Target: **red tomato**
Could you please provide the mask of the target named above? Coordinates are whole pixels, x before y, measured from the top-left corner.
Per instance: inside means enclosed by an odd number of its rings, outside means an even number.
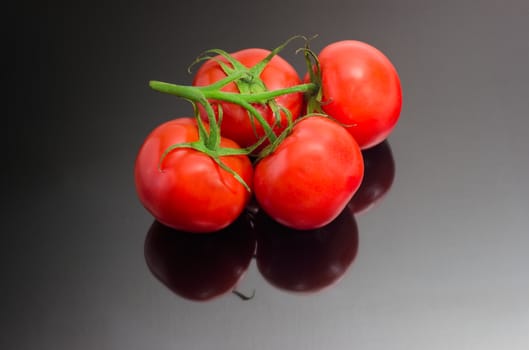
[[[367,212],[381,202],[392,186],[395,175],[395,164],[389,142],[385,141],[378,145],[362,152],[364,161],[364,177],[360,187],[353,197],[348,206],[352,210],[354,214],[359,214]]]
[[[256,241],[248,220],[241,216],[235,223],[212,235],[197,235],[174,230],[155,221],[152,225],[146,237],[144,248],[146,262],[153,275],[173,292],[186,299],[197,301],[208,301],[233,291],[246,272],[254,254]]]
[[[320,63],[322,79],[321,85],[322,93],[322,108],[324,112],[346,125],[352,125],[347,128],[363,150],[384,141],[395,127],[400,114],[402,102],[401,84],[395,68],[388,58],[376,48],[365,43],[357,41],[341,41],[329,45],[322,50],[318,57]]]
[[[233,140],[242,147],[247,147],[255,144],[257,140],[265,134],[261,125],[256,120],[254,129],[247,111],[242,107],[232,103],[211,101],[216,111],[216,103],[220,104],[222,108],[222,115],[221,132],[223,136]],[[299,76],[293,67],[284,59],[276,54],[263,70],[260,77],[269,92],[301,84]],[[206,86],[221,80],[227,76],[217,61],[228,62],[225,58],[219,56],[208,61],[200,67],[194,78],[193,85],[198,86]],[[253,67],[270,53],[267,49],[246,49],[230,54],[237,60],[245,66],[249,68]],[[278,96],[275,100],[277,104],[289,110],[294,120],[300,115],[303,102],[303,94],[299,93]],[[274,125],[275,118],[271,109],[268,105],[254,104],[255,108],[260,112],[269,125]],[[274,132],[278,134],[287,127],[286,114],[281,112],[281,123],[273,128]],[[222,91],[231,92],[239,92],[235,83],[231,83],[222,88]],[[204,110],[200,107],[201,117],[207,121],[207,116]]]
[[[291,132],[273,153],[259,161],[255,167],[254,180],[254,191],[256,199],[263,210],[277,221],[289,227],[302,230],[313,229],[324,226],[339,215],[360,185],[363,175],[363,162],[361,152],[355,141],[343,127],[330,119],[322,117],[310,117],[297,123]]]
[[[257,252],[256,261],[259,272],[272,285],[282,290],[298,293],[312,293],[319,292],[335,284],[341,279],[352,264],[357,254],[358,248],[358,232],[356,222],[350,210],[344,210],[338,217],[329,224],[317,230],[301,231],[290,229],[277,223],[261,212],[255,220],[255,228],[257,236]]]
[[[151,132],[140,149],[135,162],[135,184],[140,201],[151,214],[162,223],[175,229],[193,232],[210,232],[219,230],[227,226],[235,220],[243,210],[251,194],[229,173],[218,166],[208,155],[188,148],[176,149],[168,154],[159,168],[159,161],[167,148],[177,143],[198,141],[198,133],[196,122],[190,118],[181,118],[164,123]],[[228,156],[220,158],[226,165],[242,177],[247,184],[251,184],[253,172],[252,166],[247,156]],[[238,148],[237,144],[230,140],[222,138],[220,146]]]

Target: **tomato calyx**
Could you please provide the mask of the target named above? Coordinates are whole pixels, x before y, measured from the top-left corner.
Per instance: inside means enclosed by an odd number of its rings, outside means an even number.
[[[315,90],[309,91],[305,94],[306,102],[306,114],[316,113],[319,114],[325,114],[322,108],[323,101],[322,84],[322,78],[321,69],[318,57],[314,51],[310,49],[310,39],[307,39],[304,47],[299,49],[298,52],[303,52],[307,69],[307,76],[305,80],[307,80],[316,86]]]
[[[260,77],[265,67],[270,61],[279,51],[273,51],[257,64],[250,68],[247,67],[223,50],[214,49],[206,52],[215,53],[224,58],[232,65],[230,66],[214,57],[206,56],[206,59],[211,59],[217,62],[227,76],[232,75],[241,75],[241,78],[234,81],[240,94],[257,94],[268,91],[266,86]],[[292,118],[291,113],[288,109],[281,106],[273,99],[264,102],[272,112],[274,119],[271,129],[280,124],[281,120],[281,112],[284,112],[290,124]],[[253,132],[256,136],[255,119],[256,117],[254,113],[248,112]],[[256,119],[262,124],[261,120],[258,118]],[[271,136],[274,137],[272,132]]]
[[[299,38],[305,39],[305,54],[308,58],[308,39],[302,36],[294,36],[273,50],[259,62],[251,67],[247,67],[224,50],[216,49],[207,50],[198,57],[191,65],[189,69],[197,63],[206,60],[215,60],[226,75],[226,77],[209,85],[203,86],[188,86],[153,80],[149,82],[149,86],[155,91],[172,95],[185,99],[193,105],[200,140],[194,142],[180,143],[168,147],[160,158],[159,167],[160,172],[165,157],[171,152],[177,149],[188,148],[206,154],[222,168],[233,176],[250,192],[250,188],[240,176],[221,161],[220,157],[235,155],[251,155],[266,141],[270,142],[257,158],[261,158],[274,151],[291,131],[294,125],[292,113],[286,108],[275,102],[276,98],[287,94],[300,93],[306,94],[311,96],[321,94],[317,78],[310,82],[275,90],[268,90],[260,76],[263,71],[271,60],[292,41]],[[255,121],[264,129],[264,136],[258,138],[256,143],[245,148],[228,148],[220,146],[221,136],[220,126],[222,119],[222,108],[219,102],[226,102],[238,105],[247,111],[253,130],[256,135]],[[274,122],[269,124],[256,106],[265,105],[269,107],[274,117]],[[277,136],[273,129],[281,123],[281,115],[287,116],[287,128]],[[223,91],[224,87],[233,82],[237,86],[238,92]],[[204,109],[207,116],[208,129],[200,117],[200,106]]]
[[[308,39],[299,35],[290,38],[274,49],[260,61],[251,67],[247,67],[225,51],[220,49],[211,49],[204,52],[189,66],[188,71],[196,64],[205,60],[212,60],[219,64],[226,77],[212,84],[204,86],[189,86],[173,84],[154,80],[149,83],[150,87],[156,91],[173,95],[186,99],[195,104],[199,103],[205,108],[209,101],[210,107],[212,102],[218,107],[217,102],[229,102],[240,106],[246,110],[255,132],[255,122],[258,122],[264,131],[266,139],[273,143],[276,138],[273,128],[281,123],[281,113],[285,115],[289,125],[293,119],[289,109],[277,103],[275,99],[280,96],[297,93],[312,93],[320,88],[315,84],[310,82],[272,91],[268,90],[261,76],[268,63],[293,40],[303,38],[307,43]],[[271,126],[256,107],[256,105],[267,105],[273,113],[274,121]],[[221,91],[224,87],[232,82],[237,86],[238,92]],[[210,112],[207,111],[209,122]]]
[[[328,119],[340,125],[344,126],[344,125],[332,117],[327,114],[323,113],[316,112],[312,112],[298,118],[293,122],[289,124],[281,134],[279,134],[274,142],[266,146],[257,156],[255,161],[256,163],[260,160],[268,156],[274,152],[284,140],[288,136],[291,134],[294,127],[301,122],[307,119],[315,117],[320,117]]]
[[[343,123],[328,114],[323,110],[323,106],[330,103],[332,100],[323,101],[322,76],[320,63],[317,55],[309,46],[309,40],[306,40],[306,46],[297,50],[303,52],[307,68],[307,78],[310,83],[314,84],[315,89],[305,93],[307,105],[306,106],[306,115],[316,115],[329,118],[346,128],[356,126],[356,123]]]
[[[222,161],[219,157],[226,156],[243,155],[247,155],[248,151],[244,149],[238,149],[222,147],[219,147],[215,150],[213,150],[206,148],[203,141],[199,140],[199,141],[188,143],[181,143],[175,144],[166,149],[160,159],[158,167],[159,171],[163,172],[162,165],[164,160],[169,153],[177,149],[186,148],[192,149],[208,155],[220,168],[226,171],[231,174],[234,178],[242,184],[248,192],[252,192],[249,186],[242,177],[230,168],[224,163]]]
[[[188,100],[196,105],[197,103],[203,106],[206,110],[209,122],[211,123],[210,112],[214,119],[214,113],[213,108],[208,100],[224,101],[236,104],[246,109],[250,113],[248,114],[260,123],[265,131],[265,137],[272,142],[277,138],[271,127],[266,121],[261,114],[252,104],[266,104],[271,102],[275,98],[283,95],[300,92],[303,93],[314,90],[317,87],[312,83],[306,83],[287,88],[270,91],[265,91],[257,93],[237,93],[221,91],[220,88],[237,79],[230,76],[212,85],[200,87],[181,85],[158,81],[154,80],[149,82],[150,87],[156,91],[173,95]],[[287,115],[291,114],[288,111]]]

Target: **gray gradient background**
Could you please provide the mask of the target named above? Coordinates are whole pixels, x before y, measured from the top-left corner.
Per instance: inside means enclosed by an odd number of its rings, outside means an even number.
[[[15,26],[8,31],[15,42],[15,69],[5,68],[9,78],[16,78],[16,96],[9,102],[2,177],[0,349],[233,349],[433,349],[526,350],[529,342],[529,1],[308,1],[298,2],[271,0],[257,2],[239,1],[146,2],[142,5],[121,2],[53,5],[18,5]],[[253,262],[239,289],[258,291],[251,303],[228,296],[209,303],[191,303],[174,295],[150,274],[143,257],[143,243],[152,219],[136,200],[132,175],[134,156],[147,133],[163,120],[192,112],[187,103],[150,91],[146,83],[151,79],[191,83],[186,67],[202,50],[217,47],[230,51],[250,47],[273,48],[293,34],[320,35],[312,44],[316,51],[332,41],[351,38],[367,41],[387,53],[401,75],[404,103],[400,121],[390,139],[397,170],[393,189],[377,208],[357,218],[361,245],[355,263],[337,286],[319,294],[299,296],[279,291],[263,281]],[[303,60],[291,49],[282,54],[303,72]]]

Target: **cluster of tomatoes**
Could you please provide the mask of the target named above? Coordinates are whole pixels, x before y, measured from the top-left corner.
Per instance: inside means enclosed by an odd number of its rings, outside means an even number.
[[[216,232],[229,226],[245,211],[252,197],[261,209],[276,222],[297,230],[314,230],[329,224],[343,211],[359,188],[364,177],[365,166],[362,152],[383,142],[393,130],[400,115],[402,99],[400,80],[392,63],[381,51],[366,43],[351,40],[332,43],[316,54],[305,45],[304,51],[308,69],[304,77],[300,77],[292,65],[277,54],[286,44],[274,50],[246,49],[230,54],[218,49],[208,51],[197,61],[205,61],[195,74],[192,87],[154,81],[150,84],[153,89],[178,96],[193,103],[195,116],[178,118],[160,125],[148,135],[137,156],[135,167],[135,183],[140,201],[159,222],[174,229],[197,233]]]

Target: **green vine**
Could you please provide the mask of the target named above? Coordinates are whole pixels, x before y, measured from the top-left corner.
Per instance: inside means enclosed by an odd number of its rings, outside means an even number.
[[[187,100],[193,105],[199,133],[199,141],[175,144],[167,148],[161,157],[159,164],[160,169],[166,156],[175,149],[188,148],[207,154],[224,170],[228,172],[250,192],[250,187],[238,174],[221,161],[220,157],[234,155],[250,155],[268,139],[269,143],[257,156],[258,160],[271,153],[284,139],[291,131],[294,124],[290,111],[276,103],[275,99],[280,96],[295,93],[303,93],[307,98],[307,114],[321,113],[321,78],[317,56],[308,47],[309,39],[301,36],[296,36],[289,39],[273,50],[257,64],[249,68],[245,66],[228,53],[219,49],[213,49],[205,51],[193,62],[189,68],[201,61],[215,59],[227,76],[211,85],[203,86],[188,86],[153,80],[149,82],[149,86],[155,91],[172,95]],[[298,38],[305,39],[305,47],[301,49],[304,54],[311,82],[277,90],[268,90],[260,77],[269,62],[292,41]],[[252,125],[256,122],[264,129],[264,135],[254,145],[241,149],[220,147],[221,135],[220,125],[222,120],[222,109],[220,104],[216,104],[217,110],[217,116],[210,101],[222,101],[239,105],[247,111]],[[271,126],[254,105],[267,105],[271,110],[274,116],[275,122]],[[279,135],[274,134],[273,127],[281,121],[281,112],[287,117],[287,128]],[[237,84],[238,93],[222,91],[223,87],[231,83]],[[200,105],[207,115],[209,131],[200,116]]]

